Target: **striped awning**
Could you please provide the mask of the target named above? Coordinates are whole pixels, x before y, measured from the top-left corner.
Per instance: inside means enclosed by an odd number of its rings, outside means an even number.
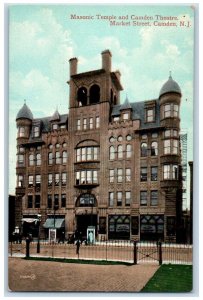
[[[60,228],[65,227],[65,219],[63,218],[57,219],[56,217],[55,222],[55,227],[54,224],[54,219],[52,218],[48,218],[44,224],[43,225],[44,228],[55,228],[59,229]]]

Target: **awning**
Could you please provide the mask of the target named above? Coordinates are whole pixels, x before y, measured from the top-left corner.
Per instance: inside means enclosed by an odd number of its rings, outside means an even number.
[[[65,227],[65,219],[63,218],[57,219],[56,217],[55,222],[55,227],[54,224],[54,219],[52,218],[48,218],[44,224],[43,225],[44,228],[55,228],[59,229],[60,228]]]
[[[39,220],[35,218],[23,218],[21,219],[22,223],[26,222],[27,223],[33,223],[33,222],[37,223]]]

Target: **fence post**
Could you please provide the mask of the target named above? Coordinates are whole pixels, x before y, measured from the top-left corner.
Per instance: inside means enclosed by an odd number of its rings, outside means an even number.
[[[134,264],[137,264],[137,243],[138,242],[134,241]]]
[[[29,258],[30,256],[30,239],[28,238],[26,238],[26,258]]]
[[[158,243],[159,247],[159,265],[162,265],[162,243],[160,242]]]

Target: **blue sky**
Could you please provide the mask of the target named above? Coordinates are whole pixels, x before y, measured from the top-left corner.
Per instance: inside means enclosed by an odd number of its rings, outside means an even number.
[[[113,70],[119,69],[122,75],[121,80],[124,90],[121,94],[121,102],[125,101],[126,93],[131,102],[153,99],[158,97],[160,89],[169,76],[171,70],[173,79],[179,83],[183,94],[181,108],[182,128],[187,130],[189,139],[188,148],[188,159],[192,160],[193,101],[194,33],[194,11],[192,7],[184,5],[155,5],[151,6],[143,5],[76,5],[44,5],[24,5],[10,6],[9,13],[9,125],[10,129],[9,138],[9,193],[15,192],[16,138],[16,129],[15,118],[18,111],[22,106],[25,98],[35,117],[40,117],[52,115],[57,106],[60,113],[68,112],[69,91],[66,82],[69,78],[69,59],[76,56],[79,60],[78,72],[101,68],[101,52],[106,49],[110,49],[112,53]],[[124,16],[128,15],[149,16],[161,15],[166,16],[176,16],[181,20],[185,19],[191,23],[191,27],[144,27],[140,26],[112,27],[107,20],[97,20],[95,14],[107,15]],[[85,15],[93,15],[95,20],[70,20],[70,14]]]

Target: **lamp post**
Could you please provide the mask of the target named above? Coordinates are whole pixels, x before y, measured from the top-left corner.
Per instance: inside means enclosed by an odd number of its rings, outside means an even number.
[[[41,215],[39,214],[37,215],[38,219],[38,236],[37,249],[37,253],[40,253],[40,229]]]
[[[58,210],[59,205],[56,203],[54,203],[54,226],[55,232],[56,234],[55,223],[55,214],[56,210]]]

